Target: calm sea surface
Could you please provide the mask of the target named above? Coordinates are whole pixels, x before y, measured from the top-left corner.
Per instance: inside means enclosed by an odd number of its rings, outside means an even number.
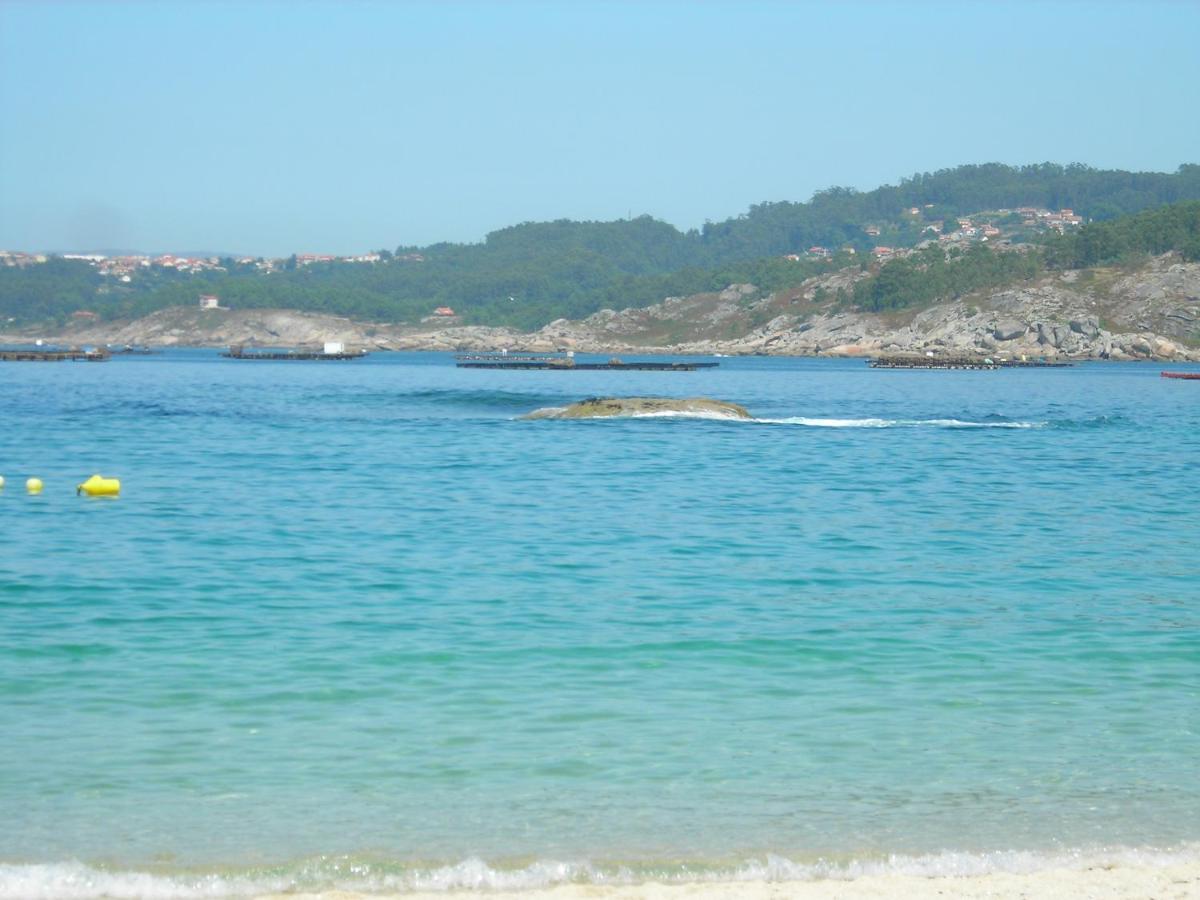
[[[0,896],[214,896],[283,888],[533,885],[563,880],[797,876],[903,859],[959,869],[1110,848],[1193,854],[1200,838],[1200,386],[1133,364],[1000,372],[873,372],[860,362],[736,358],[696,374],[458,371],[447,354],[379,354],[351,363],[238,363],[208,351],[177,351],[101,364],[0,364],[0,828]],[[519,414],[596,395],[712,396],[744,404],[759,422],[678,418],[520,422]],[[119,500],[76,498],[74,486],[96,471],[123,479]],[[46,481],[41,497],[24,492],[29,475]]]

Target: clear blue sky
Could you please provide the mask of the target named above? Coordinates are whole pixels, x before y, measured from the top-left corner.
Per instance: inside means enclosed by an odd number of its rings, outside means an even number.
[[[738,214],[757,201],[808,199],[814,191],[838,184],[868,189],[913,173],[973,162],[1082,162],[1099,167],[1165,171],[1200,160],[1200,2],[1009,2],[805,3],[757,2],[258,3],[36,2],[0,0],[0,247],[11,249],[225,250],[266,255],[322,251],[339,253],[440,241],[476,241],[495,228],[528,220],[617,218],[648,213],[685,229]]]

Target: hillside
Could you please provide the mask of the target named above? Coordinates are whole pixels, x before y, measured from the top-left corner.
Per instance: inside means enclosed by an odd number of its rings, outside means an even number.
[[[535,331],[431,322],[413,326],[366,322],[292,310],[207,310],[175,308],[127,322],[78,323],[56,331],[29,329],[0,335],[0,342],[19,342],[40,338],[70,344],[144,344],[162,346],[224,346],[237,343],[280,346],[314,345],[330,339],[376,350],[574,350],[601,353],[671,352],[675,353],[861,356],[887,352],[962,352],[1071,359],[1167,359],[1200,361],[1200,263],[1183,261],[1178,253],[1167,253],[1132,267],[1109,266],[1043,273],[1016,286],[978,289],[952,301],[917,309],[880,312],[846,310],[837,300],[871,275],[848,269],[813,277],[792,289],[768,291],[751,284],[733,284],[722,290],[670,298],[648,307],[601,310],[581,320],[559,319]]]
[[[682,353],[861,356],[885,353],[957,352],[1071,359],[1179,359],[1200,361],[1200,263],[1183,262],[1177,254],[1165,254],[1133,270],[1109,266],[1044,274],[1019,286],[975,291],[950,302],[899,312],[848,311],[826,297],[868,276],[839,273],[814,278],[794,290],[764,293],[751,285],[734,285],[721,292],[669,299],[648,309],[604,310],[579,322],[559,321],[543,329],[539,336],[551,343],[599,352],[626,351],[658,347]]]
[[[525,223],[493,232],[481,243],[402,247],[340,260],[316,255],[275,260],[196,259],[74,260],[7,253],[0,268],[0,316],[15,326],[47,322],[65,324],[74,312],[88,311],[103,321],[134,319],[169,307],[194,306],[201,295],[218,295],[222,305],[241,310],[286,308],[415,327],[437,307],[452,307],[464,324],[536,329],[557,318],[583,318],[601,309],[657,304],[664,297],[718,291],[728,284],[751,282],[767,290],[786,290],[830,269],[857,267],[876,250],[906,250],[930,239],[965,233],[956,220],[966,214],[979,226],[1020,244],[1044,238],[1050,226],[1072,230],[1085,220],[1104,221],[1200,197],[1200,165],[1182,165],[1175,173],[1135,173],[1048,164],[1018,167],[989,164],[922,174],[866,192],[839,187],[817,193],[808,202],[759,203],[740,216],[685,232],[647,216],[614,222]]]

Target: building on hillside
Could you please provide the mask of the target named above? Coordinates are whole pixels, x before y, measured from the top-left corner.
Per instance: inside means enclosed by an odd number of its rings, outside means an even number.
[[[809,248],[807,252],[810,257],[819,258],[828,258],[833,255],[831,250],[822,246],[813,246]]]
[[[895,250],[892,248],[884,246],[878,246],[872,249],[872,254],[877,260],[881,260],[890,258],[895,254]]]
[[[436,307],[433,314],[438,317],[454,317],[456,314],[452,308],[447,306]]]
[[[71,318],[77,322],[93,322],[98,320],[99,316],[96,312],[89,310],[77,310],[71,314]]]
[[[874,237],[878,237],[881,232],[879,226],[873,225],[868,225],[864,227],[864,232],[869,236]]]
[[[201,295],[199,298],[199,307],[202,309],[220,309],[219,298],[214,295]]]

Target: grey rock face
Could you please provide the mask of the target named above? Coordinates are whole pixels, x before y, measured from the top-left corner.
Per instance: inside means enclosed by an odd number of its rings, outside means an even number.
[[[1015,339],[1024,335],[1027,329],[1024,323],[1013,320],[1006,320],[998,323],[993,329],[993,336],[1000,341],[1006,341]]]
[[[1147,356],[1151,355],[1154,351],[1154,347],[1148,339],[1139,335],[1130,340],[1127,346],[1129,350],[1135,353]]]
[[[719,299],[723,302],[735,302],[746,296],[756,293],[757,287],[751,284],[733,284],[728,287],[719,294]]]

